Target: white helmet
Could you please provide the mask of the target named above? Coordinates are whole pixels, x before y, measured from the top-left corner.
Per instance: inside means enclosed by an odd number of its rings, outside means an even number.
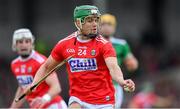
[[[25,28],[23,28],[21,29],[15,30],[13,36],[12,49],[14,51],[16,51],[16,41],[21,39],[26,38],[31,39],[32,43],[34,43],[34,37],[29,29]]]

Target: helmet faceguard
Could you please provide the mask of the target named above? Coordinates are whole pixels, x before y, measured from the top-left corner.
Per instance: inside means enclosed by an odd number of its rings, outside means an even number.
[[[76,7],[74,10],[74,21],[78,21],[78,19],[80,23],[80,27],[79,28],[75,22],[75,24],[79,31],[81,31],[82,27],[82,23],[83,25],[85,23],[85,19],[88,17],[89,17],[93,15],[97,15],[95,16],[100,17],[101,14],[100,13],[97,7],[96,6],[86,5],[81,5],[83,6]],[[97,34],[93,34],[89,33],[91,34],[84,34],[86,35],[82,34],[85,36],[92,38],[96,37],[98,33]]]
[[[34,43],[34,39],[35,41],[34,37],[29,29],[23,28],[21,29],[15,30],[13,36],[12,46],[12,50],[15,51],[17,50],[16,45],[17,40],[20,40],[24,38],[31,39],[32,43]]]

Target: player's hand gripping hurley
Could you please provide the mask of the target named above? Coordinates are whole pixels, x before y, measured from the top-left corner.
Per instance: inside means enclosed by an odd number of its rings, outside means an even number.
[[[15,102],[17,102],[24,98],[25,96],[32,92],[34,88],[35,88],[43,82],[49,75],[55,71],[64,64],[70,59],[74,56],[73,55],[71,56],[70,56],[66,59],[64,60],[54,68],[50,71],[40,80],[35,84],[32,86],[23,94],[18,98],[15,99]]]

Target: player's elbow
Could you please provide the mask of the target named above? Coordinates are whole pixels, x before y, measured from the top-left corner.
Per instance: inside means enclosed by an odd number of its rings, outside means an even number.
[[[135,59],[133,63],[132,68],[133,72],[134,70],[138,70],[137,69],[139,65],[138,66],[138,61]]]
[[[61,93],[62,90],[60,86],[56,88],[58,94]]]
[[[51,85],[52,88],[55,92],[57,94],[61,93],[62,90],[59,84],[56,83]]]
[[[53,87],[55,87],[53,89],[55,90],[57,94],[61,93],[62,90],[60,85],[58,81],[57,83],[53,83],[52,86]]]
[[[126,66],[129,71],[133,71],[137,70],[139,65],[137,60],[135,59],[131,60],[129,60],[125,62],[126,64]]]
[[[50,86],[49,92],[53,93],[52,94],[52,98],[53,97],[60,94],[61,93],[61,89],[60,86],[56,85],[52,85],[54,86]]]

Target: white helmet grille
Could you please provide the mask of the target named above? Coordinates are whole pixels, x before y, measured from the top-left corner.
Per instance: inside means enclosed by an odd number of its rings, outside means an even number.
[[[16,51],[16,46],[15,48],[16,44],[16,41],[21,39],[26,38],[31,39],[32,43],[34,43],[34,37],[29,29],[23,28],[21,29],[15,30],[13,35],[13,39],[12,46],[13,51]]]

